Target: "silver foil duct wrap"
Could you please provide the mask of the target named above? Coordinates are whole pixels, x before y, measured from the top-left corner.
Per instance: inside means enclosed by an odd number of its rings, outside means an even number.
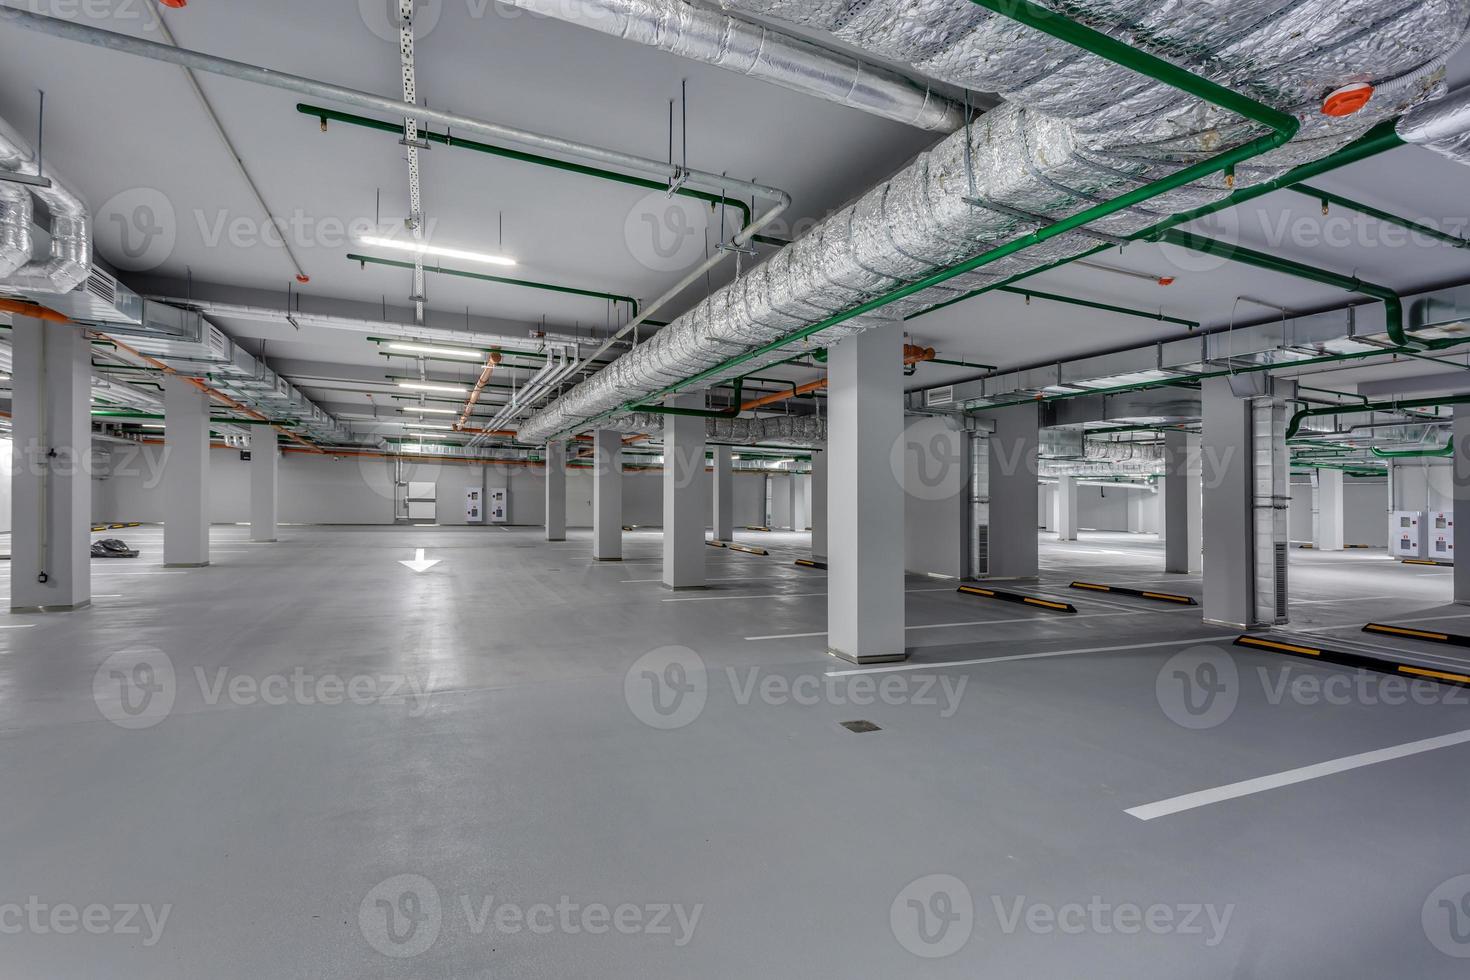
[[[823,447],[826,442],[826,421],[816,416],[777,416],[761,418],[706,419],[706,440],[712,443],[738,445],[771,444],[798,447]],[[598,428],[633,434],[645,434],[656,438],[662,433],[664,416],[654,413],[641,412],[623,415],[598,424]]]
[[[1398,135],[1407,142],[1421,146],[1463,165],[1470,165],[1470,89],[1465,89],[1439,101],[1420,106],[1403,117],[1396,126]]]
[[[968,0],[726,0],[723,6],[823,30],[879,56],[904,62],[949,81],[1002,93],[1008,101],[938,145],[791,244],[530,419],[519,431],[522,442],[539,442],[723,364],[733,355],[747,352],[1018,238],[1036,226],[1017,211],[1046,223],[1078,213],[1264,134],[1262,127],[984,10]],[[1272,179],[1295,166],[1326,156],[1435,92],[1443,73],[1431,70],[1470,29],[1470,0],[1044,0],[1046,5],[1298,116],[1303,128],[1292,142],[1236,168],[1236,188]],[[814,334],[803,342],[809,350],[1095,248],[1099,240],[1080,230],[1043,242]],[[1094,222],[1098,233],[1127,237],[1181,211],[1218,201],[1232,192],[1221,174]],[[1333,89],[1354,81],[1386,83],[1365,109],[1344,119],[1321,114],[1321,101]],[[715,384],[798,354],[805,347],[792,344],[705,376],[701,384]]]

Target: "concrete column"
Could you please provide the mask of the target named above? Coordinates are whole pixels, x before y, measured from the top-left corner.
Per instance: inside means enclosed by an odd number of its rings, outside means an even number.
[[[253,542],[273,542],[277,540],[278,526],[278,463],[280,455],[276,430],[268,426],[258,425],[251,428],[250,488],[251,538]]]
[[[1287,474],[1289,470],[1284,435],[1287,414],[1284,403],[1268,397],[1236,397],[1227,378],[1207,379],[1202,385],[1203,431],[1201,443],[1204,551],[1208,557],[1203,572],[1203,619],[1209,623],[1245,627],[1277,624],[1286,622]]]
[[[732,451],[729,445],[716,445],[711,448],[713,460],[712,514],[713,537],[717,540],[728,541],[733,539],[733,515],[734,511]]]
[[[545,510],[544,523],[546,541],[558,542],[566,540],[566,473],[565,469],[566,445],[564,441],[547,442],[545,449]]]
[[[599,561],[621,561],[622,525],[622,468],[621,464],[622,436],[615,430],[597,430],[594,435],[593,532],[593,559]]]
[[[1453,517],[1465,516],[1470,521],[1470,406],[1454,406],[1453,436],[1455,447],[1453,461]],[[1456,561],[1453,572],[1453,602],[1461,604],[1470,604],[1470,558]]]
[[[671,589],[705,588],[706,516],[710,502],[706,492],[705,455],[705,422],[702,418],[666,415],[664,419],[663,547],[662,582]],[[704,396],[701,391],[669,399],[665,403],[677,407],[704,407]]]
[[[1184,432],[1170,431],[1165,433],[1165,474],[1159,496],[1161,509],[1159,527],[1165,546],[1165,572],[1181,574],[1199,574],[1202,569],[1200,461],[1199,437]]]
[[[828,351],[828,513],[830,532],[828,567],[828,651],[842,659],[862,664],[906,659],[904,594],[905,498],[901,478],[890,463],[893,450],[904,434],[901,326],[894,324],[843,339]]]
[[[828,455],[826,451],[819,450],[812,453],[811,496],[811,523],[812,527],[811,548],[812,557],[816,560],[825,560],[828,552]]]
[[[1039,415],[1036,405],[1021,405],[988,413],[996,428],[987,440],[989,505],[988,510],[989,565],[988,578],[1035,578],[1039,568],[1038,543],[1039,517],[1038,471]]]
[[[1314,549],[1326,551],[1342,551],[1345,543],[1344,490],[1344,473],[1339,470],[1321,469],[1317,474],[1316,519],[1314,525]]]
[[[19,315],[13,317],[11,555],[11,610],[16,611],[65,611],[90,605],[91,449],[90,398],[91,379],[90,345],[82,329],[52,324]]]
[[[806,474],[793,475],[794,491],[793,516],[793,530],[798,532],[805,531],[810,525],[810,476]]]
[[[1078,489],[1076,477],[1064,476],[1058,478],[1054,501],[1055,518],[1054,524],[1058,541],[1076,541],[1078,537]]]
[[[171,567],[203,567],[209,564],[208,486],[209,474],[209,421],[210,405],[208,395],[178,376],[165,376],[165,453],[163,481],[164,521],[164,564]]]

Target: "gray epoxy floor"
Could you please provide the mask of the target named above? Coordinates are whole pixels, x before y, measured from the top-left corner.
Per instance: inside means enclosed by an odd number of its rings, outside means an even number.
[[[1197,595],[1196,578],[1160,575],[1157,543],[1143,536],[1088,534],[1076,545],[1043,544],[1043,592],[1067,596],[1080,610],[1071,618],[956,594],[950,582],[914,577],[907,584],[912,660],[901,669],[854,673],[823,654],[824,574],[794,566],[803,535],[739,533],[773,551],[769,558],[709,549],[710,591],[672,594],[657,585],[658,532],[628,533],[624,564],[591,563],[586,531],[549,545],[535,529],[285,528],[277,545],[249,545],[245,528],[216,527],[214,567],[185,573],[159,568],[160,529],[112,531],[145,549],[137,562],[97,562],[96,607],[76,615],[0,617],[0,974],[6,977],[1401,977],[1463,977],[1470,949],[1469,848],[1464,836],[1470,745],[1455,745],[1143,820],[1128,809],[1259,777],[1470,729],[1468,700],[1450,689],[1399,704],[1373,679],[1334,697],[1324,681],[1354,673],[1229,647],[1231,631],[1202,625],[1199,612],[1067,590],[1069,580],[1151,581]],[[1378,555],[1293,553],[1294,627],[1345,636],[1366,620],[1454,616],[1446,570],[1395,565]],[[442,562],[419,575],[398,564],[419,547]],[[65,925],[92,905],[96,935]],[[856,735],[839,724],[858,719],[882,730]]]

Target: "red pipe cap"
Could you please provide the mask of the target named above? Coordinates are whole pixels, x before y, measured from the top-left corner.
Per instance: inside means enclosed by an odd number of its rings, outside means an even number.
[[[176,9],[181,9],[187,7],[187,0],[159,0],[164,6]]]
[[[1354,114],[1364,108],[1372,98],[1375,90],[1372,85],[1360,82],[1341,87],[1330,94],[1324,101],[1321,112],[1325,115],[1333,117],[1342,117]]]
[[[303,285],[310,283],[310,276],[303,274],[298,274],[295,278],[296,282]],[[186,0],[179,0],[181,6],[188,1]],[[161,0],[166,3],[170,0]]]

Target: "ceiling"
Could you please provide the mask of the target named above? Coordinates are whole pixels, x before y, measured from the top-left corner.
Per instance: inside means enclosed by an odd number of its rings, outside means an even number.
[[[364,251],[349,231],[395,227],[408,211],[404,151],[393,135],[332,123],[325,134],[289,93],[204,74],[199,82],[272,212],[287,222],[292,248],[311,282],[298,287],[286,252],[264,236],[265,216],[178,68],[37,35],[0,31],[0,114],[23,132],[35,132],[38,89],[44,89],[46,157],[94,208],[98,253],[141,291],[217,298],[229,290],[257,304],[316,310],[411,322],[411,272],[347,261],[346,253]],[[688,83],[688,165],[782,187],[794,203],[777,235],[789,238],[903,165],[937,136],[611,37],[480,0],[422,4],[417,49],[418,93],[434,107],[658,159],[669,153],[669,104]],[[515,256],[517,277],[652,300],[669,288],[720,239],[704,208],[681,209],[691,229],[670,258],[651,248],[651,227],[666,211],[665,195],[437,145],[421,155],[426,219],[434,241]],[[400,81],[397,40],[387,33],[387,0],[308,4],[258,0],[247,5],[197,0],[181,11],[135,0],[93,5],[32,0],[29,8],[156,40],[159,10],[181,46],[396,97]],[[1175,281],[1168,285],[1071,265],[1032,277],[1026,286],[1223,327],[1338,306],[1353,298],[1337,290],[1148,243],[1134,244],[1091,261]],[[1470,280],[1470,251],[1434,242],[1384,239],[1379,224],[1335,209],[1324,222],[1317,200],[1285,190],[1208,220],[1208,234],[1408,291]],[[992,292],[908,322],[914,339],[950,359],[1009,368],[1178,336],[1178,325]],[[383,358],[381,348],[350,332],[216,317],[218,324],[331,412],[369,413],[395,390],[389,375],[417,372],[413,360]],[[604,300],[428,274],[428,326],[524,334],[536,325],[594,336],[627,318]],[[1419,148],[1405,147],[1320,178],[1321,187],[1459,233],[1470,229],[1465,170]],[[1337,371],[1334,384],[1425,374],[1441,367],[1412,361]],[[733,274],[729,260],[709,280],[690,287],[655,318],[670,320]],[[976,368],[925,364],[907,383],[924,388],[976,374]],[[140,201],[152,207],[159,233],[144,241],[125,222]],[[473,380],[476,364],[427,362],[430,376]],[[1453,82],[1470,79],[1470,56],[1453,65]],[[764,374],[806,379],[812,370],[785,367]]]

